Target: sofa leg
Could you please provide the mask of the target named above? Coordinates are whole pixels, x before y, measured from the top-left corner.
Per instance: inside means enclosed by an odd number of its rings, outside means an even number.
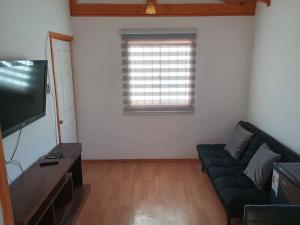
[[[227,225],[231,225],[231,217],[227,215]]]

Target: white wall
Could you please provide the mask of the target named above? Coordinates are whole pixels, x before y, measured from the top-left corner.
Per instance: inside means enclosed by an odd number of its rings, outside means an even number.
[[[234,125],[241,119],[245,119],[247,114],[250,72],[252,52],[254,21],[254,17],[234,17],[146,18],[82,18],[72,18],[72,28],[74,35],[73,54],[79,135],[84,147],[83,158],[88,159],[157,158],[192,158],[196,157],[195,145],[199,143],[210,143],[226,141]],[[121,65],[121,43],[118,31],[123,28],[199,28],[198,43],[197,79],[196,112],[192,115],[123,115]]]
[[[28,0],[24,1],[14,0],[0,0],[0,60],[13,59],[45,59],[44,51],[46,36],[48,31],[53,31],[67,34],[71,34],[68,0]],[[25,169],[40,157],[46,153],[55,146],[54,117],[53,104],[48,94],[47,105],[47,116],[30,125],[23,130],[19,148],[15,158],[20,161]],[[7,159],[11,156],[13,150],[17,139],[17,133],[16,133],[4,139],[5,155]],[[8,176],[13,180],[20,172],[15,166],[8,166]]]
[[[300,134],[299,130],[300,124],[300,43],[300,0],[273,0],[270,8],[267,8],[263,5],[258,5],[257,12],[255,34],[255,40],[253,60],[252,78],[250,94],[249,109],[249,120],[294,150],[300,153]]]

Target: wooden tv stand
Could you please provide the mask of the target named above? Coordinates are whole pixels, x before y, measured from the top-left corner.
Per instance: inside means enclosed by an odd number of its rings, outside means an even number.
[[[63,152],[63,158],[59,160],[59,164],[41,167],[37,161],[30,167],[18,178],[10,185],[10,189],[15,225],[69,225],[74,223],[85,200],[90,190],[90,185],[83,185],[82,179],[81,156],[82,147],[81,144],[58,144],[51,152]]]

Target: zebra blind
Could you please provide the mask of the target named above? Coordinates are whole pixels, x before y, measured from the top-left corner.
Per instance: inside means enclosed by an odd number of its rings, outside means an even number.
[[[195,92],[196,53],[196,33],[193,29],[192,31],[162,32],[138,32],[132,33],[125,31],[121,32],[122,40],[122,53],[123,83],[124,112],[194,112]]]

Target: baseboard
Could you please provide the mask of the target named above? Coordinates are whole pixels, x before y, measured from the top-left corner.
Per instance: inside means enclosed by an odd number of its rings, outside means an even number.
[[[109,162],[144,162],[199,162],[199,159],[193,158],[183,158],[181,159],[99,159],[91,160],[89,159],[85,160],[81,160],[85,163],[92,163]]]

